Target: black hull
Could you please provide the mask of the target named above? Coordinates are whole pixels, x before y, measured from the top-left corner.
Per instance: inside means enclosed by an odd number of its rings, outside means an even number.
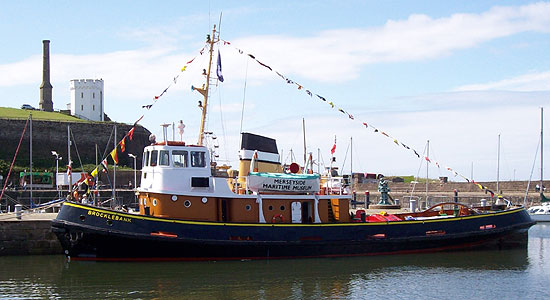
[[[66,203],[52,224],[52,229],[58,237],[67,255],[72,259],[111,260],[215,260],[320,257],[355,256],[444,251],[463,249],[520,246],[527,244],[527,231],[534,223],[523,208],[491,214],[434,220],[375,223],[299,224],[238,224],[185,221],[148,217],[117,212],[80,204]]]

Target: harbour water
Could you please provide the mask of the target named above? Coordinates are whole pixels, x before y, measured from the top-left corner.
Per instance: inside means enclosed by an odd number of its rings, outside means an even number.
[[[116,263],[108,262],[68,262],[64,256],[18,256],[0,257],[0,299],[316,299],[543,299],[550,299],[550,224],[537,224],[530,229],[527,249],[458,252],[347,258],[255,261],[203,262]]]

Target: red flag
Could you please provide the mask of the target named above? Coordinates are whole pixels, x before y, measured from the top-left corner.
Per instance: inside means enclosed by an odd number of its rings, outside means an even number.
[[[67,175],[70,176],[71,174],[71,165],[69,165],[71,164],[67,165]]]
[[[431,161],[426,155],[425,160],[431,163]]]
[[[134,131],[135,127],[132,127],[130,131],[128,133],[129,139],[132,140],[133,138]]]
[[[121,142],[121,151],[124,152],[125,152],[125,138],[123,138]]]
[[[335,139],[333,147],[331,149],[331,154],[333,155],[335,153],[336,147],[336,136]]]

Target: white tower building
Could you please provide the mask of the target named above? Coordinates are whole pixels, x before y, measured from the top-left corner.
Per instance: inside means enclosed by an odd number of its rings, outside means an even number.
[[[89,79],[81,79],[79,80],[71,80],[70,83],[71,101],[70,105],[71,115],[84,119],[95,121],[104,121],[104,83],[102,79],[97,80]]]

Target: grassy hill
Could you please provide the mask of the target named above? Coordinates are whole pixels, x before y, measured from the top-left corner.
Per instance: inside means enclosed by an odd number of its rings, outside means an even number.
[[[28,110],[12,108],[4,107],[0,107],[0,118],[13,119],[27,119],[30,113],[32,113],[33,120],[63,121],[80,122],[89,122],[69,115],[67,115],[57,112],[48,112],[36,110]]]

